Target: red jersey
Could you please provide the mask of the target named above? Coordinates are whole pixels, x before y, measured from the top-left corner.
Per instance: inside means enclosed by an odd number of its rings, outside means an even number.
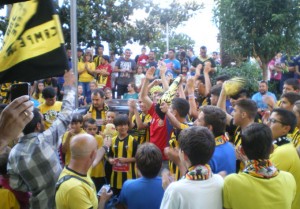
[[[102,64],[97,67],[98,70],[102,70],[102,69],[106,70],[109,74],[108,76],[104,76],[99,74],[96,75],[96,80],[98,87],[99,88],[103,88],[103,89],[107,87],[112,88],[111,85],[111,77],[112,69],[110,64]]]
[[[143,55],[141,54],[138,59],[137,65],[138,64],[140,66],[146,66],[148,58],[149,58],[148,55]]]
[[[164,154],[164,149],[167,145],[167,131],[166,116],[163,121],[157,114],[155,110],[155,106],[154,102],[148,112],[148,114],[150,114],[152,118],[151,122],[150,123],[150,142],[156,145],[161,151],[163,156],[163,160],[167,160],[167,159]]]

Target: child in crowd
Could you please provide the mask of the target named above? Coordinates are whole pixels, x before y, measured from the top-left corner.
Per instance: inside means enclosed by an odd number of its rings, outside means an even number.
[[[97,83],[95,81],[91,81],[93,82],[90,82],[89,86],[90,88],[87,92],[86,98],[85,101],[86,99],[86,104],[91,104],[92,100],[91,99],[91,94],[96,88],[97,90]]]
[[[71,127],[69,131],[65,132],[64,136],[63,134],[62,145],[62,152],[65,156],[64,161],[65,165],[68,165],[70,161],[71,156],[70,149],[70,143],[72,139],[75,135],[86,133],[82,128],[83,124],[83,116],[80,114],[74,114],[72,117],[71,123],[70,125]]]
[[[111,82],[111,78],[112,70],[111,66],[109,63],[109,57],[106,55],[104,55],[102,61],[102,63],[98,66],[97,67],[95,71],[96,75],[96,80],[98,88],[99,88],[103,89],[107,87],[112,88]]]
[[[105,174],[104,163],[104,159],[102,159],[96,166],[92,168],[90,175],[96,187],[96,190],[99,191],[102,186],[107,183],[106,181]],[[101,135],[97,135],[98,128],[95,120],[91,118],[84,122],[84,130],[89,134],[95,137],[96,140],[99,148],[103,146],[103,138]]]
[[[44,99],[42,96],[42,92],[44,88],[44,85],[43,81],[38,81],[35,85],[34,93],[32,95],[33,98],[37,100],[40,104],[43,104],[45,100]]]
[[[142,81],[145,77],[144,73],[143,75],[144,68],[143,66],[139,66],[137,69],[137,74],[134,75],[135,83],[136,86],[138,90],[139,91],[141,87]]]
[[[138,144],[132,136],[128,134],[129,124],[129,120],[127,115],[119,115],[114,119],[114,124],[118,132],[118,136],[113,138],[111,147],[109,153],[109,162],[112,166],[111,183],[111,187],[115,195],[119,195],[122,188],[123,183],[128,179],[136,179],[135,163],[135,159],[134,157],[136,153]]]
[[[86,105],[85,96],[83,94],[83,87],[80,85],[78,85],[78,107],[81,107]]]

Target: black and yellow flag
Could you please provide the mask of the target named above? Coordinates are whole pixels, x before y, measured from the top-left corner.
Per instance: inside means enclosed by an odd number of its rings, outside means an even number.
[[[0,83],[15,81],[31,81],[49,77],[57,76],[63,74],[64,70],[68,69],[68,65],[66,53],[64,47],[64,41],[59,18],[54,9],[52,0],[32,0],[13,4],[10,16],[9,24],[5,34],[2,48],[0,52]]]

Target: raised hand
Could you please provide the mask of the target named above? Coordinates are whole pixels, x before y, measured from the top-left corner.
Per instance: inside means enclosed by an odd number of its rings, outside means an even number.
[[[146,75],[146,79],[149,80],[153,80],[154,78],[154,74],[156,69],[154,69],[156,68],[152,66],[152,67],[147,70]]]

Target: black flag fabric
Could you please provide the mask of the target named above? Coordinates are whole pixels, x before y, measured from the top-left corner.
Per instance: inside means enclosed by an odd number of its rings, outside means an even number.
[[[13,4],[18,2],[29,1],[27,0],[0,0],[0,5],[9,4]]]
[[[5,34],[2,48],[0,52],[0,83],[16,81],[32,81],[44,78],[62,75],[68,68],[68,64],[67,57],[64,46],[64,40],[58,15],[56,14],[52,0],[32,0],[13,4],[7,30]]]

